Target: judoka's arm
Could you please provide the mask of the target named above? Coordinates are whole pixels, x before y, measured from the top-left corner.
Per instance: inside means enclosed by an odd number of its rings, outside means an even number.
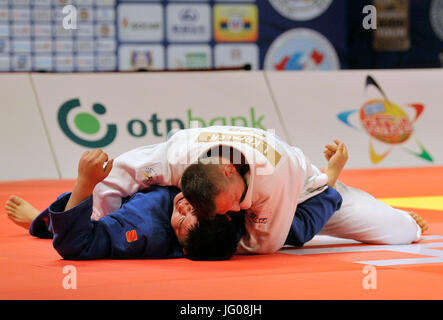
[[[53,235],[53,248],[65,259],[77,260],[94,259],[101,259],[110,257],[111,247],[111,243],[110,238],[103,225],[90,219],[92,208],[92,196],[89,197],[77,205],[65,211],[64,209],[72,194],[67,194],[57,200],[48,207],[49,213],[50,228]]]
[[[90,215],[92,204],[92,196],[85,200],[78,205],[66,211],[62,211],[69,199],[69,194],[59,199],[49,207],[50,224],[53,234],[53,245],[57,252],[65,259],[78,260],[101,259],[111,258],[116,259],[147,258],[178,258],[184,256],[171,228],[169,218],[165,219],[172,210],[173,197],[178,193],[167,188],[159,188],[153,187],[148,193],[137,193],[119,209],[97,221],[91,220]]]
[[[336,145],[329,144],[325,146],[324,154],[327,161],[328,161],[328,165],[324,172],[328,175],[328,184],[330,187],[334,187],[336,182],[346,163],[348,159],[348,153],[346,145],[338,140],[334,140]]]
[[[113,159],[109,160],[108,155],[99,149],[84,152],[79,161],[78,168],[78,176],[72,192],[58,199],[49,207],[50,228],[53,234],[53,245],[63,258],[72,259],[94,259],[104,257],[109,250],[109,239],[104,228],[101,225],[97,227],[90,219],[92,208],[92,194],[94,187],[108,175],[112,168],[113,164]],[[93,249],[92,253],[87,251]]]
[[[170,180],[170,173],[168,169],[168,160],[166,156],[167,148],[167,144],[161,143],[159,144],[146,146],[137,148],[126,152],[115,158],[112,170],[108,176],[95,186],[93,193],[93,219],[98,219],[113,212],[121,207],[122,203],[122,199],[132,195],[139,191],[148,189],[152,185],[173,185]]]
[[[79,160],[78,169],[78,176],[71,195],[67,204],[66,203],[65,211],[74,207],[92,195],[93,190],[98,183],[107,177],[111,170],[113,165],[113,159],[108,161],[108,155],[100,149],[98,149],[91,151],[86,151]]]
[[[288,236],[285,243],[286,244],[297,246],[301,246],[313,238],[320,231],[335,212],[340,209],[342,202],[342,197],[334,188],[327,188],[326,190],[319,194],[310,198],[303,202],[297,205],[296,211],[294,216]]]
[[[348,159],[348,152],[345,144],[338,140],[334,140],[335,146],[331,144],[325,146],[324,154],[328,164],[325,172],[328,176],[328,184],[329,188],[317,195],[308,199],[303,202],[298,204],[286,243],[291,245],[300,246],[312,239],[320,231],[335,212],[340,209],[342,202],[342,196],[333,188]]]

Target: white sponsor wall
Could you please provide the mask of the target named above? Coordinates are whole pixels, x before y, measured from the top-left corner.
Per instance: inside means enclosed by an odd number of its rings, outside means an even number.
[[[170,129],[190,128],[190,121],[196,121],[199,126],[220,125],[231,125],[250,126],[275,129],[277,134],[284,135],[271,98],[263,73],[233,73],[229,72],[217,73],[198,72],[192,73],[177,73],[122,74],[101,75],[97,74],[82,75],[74,74],[61,75],[47,74],[36,74],[31,76],[35,86],[38,98],[42,106],[44,119],[47,125],[55,153],[56,160],[60,168],[62,178],[74,178],[77,172],[76,162],[87,147],[102,147],[99,145],[83,146],[64,133],[59,118],[62,106],[71,103],[79,105],[68,112],[66,124],[75,136],[86,141],[100,141],[107,133],[109,124],[116,127],[116,135],[103,148],[112,158],[126,151],[143,145],[164,142]],[[82,129],[89,122],[100,122],[100,129],[89,133]],[[98,103],[101,107],[94,109]]]
[[[42,178],[58,178],[58,174],[50,147],[47,135],[46,135],[38,105],[29,76],[26,74],[0,74],[0,81],[1,102],[0,131],[0,181]]]
[[[190,127],[192,120],[200,126],[219,125],[234,125],[256,127],[273,130],[291,144],[301,147],[316,165],[322,167],[327,164],[322,155],[323,146],[336,138],[346,142],[350,151],[349,168],[369,168],[443,165],[442,139],[443,135],[443,94],[440,87],[443,82],[443,70],[405,70],[397,71],[266,72],[209,72],[82,74],[4,74],[0,76],[0,89],[3,99],[0,121],[0,137],[2,154],[0,162],[0,181],[10,180],[76,177],[78,159],[85,150],[101,147],[113,157],[133,148],[165,141],[169,130]],[[373,100],[390,102],[394,107],[381,118],[408,114],[410,133],[407,140],[395,144],[382,142],[371,136],[363,126],[359,116],[362,106]],[[372,153],[382,159],[376,164],[371,159],[370,144],[373,148]],[[422,110],[414,122],[418,110],[410,105],[421,105]],[[378,86],[366,84],[369,75]]]

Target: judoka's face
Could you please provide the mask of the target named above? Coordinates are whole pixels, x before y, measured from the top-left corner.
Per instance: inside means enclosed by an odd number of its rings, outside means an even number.
[[[181,241],[186,239],[189,231],[195,226],[197,222],[197,218],[195,210],[192,206],[183,195],[184,194],[180,193],[174,198],[174,209],[171,218],[171,224],[176,234],[177,238]]]
[[[243,177],[236,172],[231,177],[230,175],[229,181],[223,189],[215,198],[216,214],[224,214],[230,211],[236,212],[241,211],[240,204],[244,197],[246,193],[247,189],[245,181]]]

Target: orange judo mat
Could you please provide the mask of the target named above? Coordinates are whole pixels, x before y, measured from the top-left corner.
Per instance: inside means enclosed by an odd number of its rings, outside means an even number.
[[[363,299],[409,299],[426,300],[443,299],[443,167],[355,170],[345,170],[340,179],[348,185],[360,188],[396,207],[413,210],[426,219],[430,226],[421,242],[400,248],[389,246],[372,246],[334,238],[316,237],[302,248],[284,248],[273,255],[236,256],[229,261],[213,262],[196,262],[185,259],[161,260],[111,260],[77,261],[63,260],[52,247],[51,240],[33,238],[23,229],[12,223],[7,217],[3,208],[0,217],[0,300],[29,299],[89,299],[226,300]],[[42,211],[62,192],[71,190],[74,180],[33,180],[33,181],[0,182],[0,202],[5,203],[10,194],[17,194]]]

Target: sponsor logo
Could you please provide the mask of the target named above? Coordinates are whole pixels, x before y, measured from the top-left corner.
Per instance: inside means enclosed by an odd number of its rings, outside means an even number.
[[[12,70],[15,71],[27,71],[31,70],[31,56],[27,54],[19,54],[12,56]]]
[[[384,51],[405,51],[409,50],[411,45],[410,32],[410,9],[409,0],[396,1],[376,0],[373,2],[376,9],[377,28],[373,31],[373,48],[377,51],[383,52]]]
[[[258,36],[258,11],[256,5],[214,5],[214,37],[217,42],[253,42],[257,40]]]
[[[329,7],[333,0],[269,0],[274,9],[278,12],[283,16],[291,20],[299,21],[303,21],[313,19],[319,16],[325,12]]]
[[[268,218],[267,217],[261,218],[255,213],[250,211],[248,211],[246,216],[252,223],[259,224],[267,224],[268,220]]]
[[[144,174],[145,178],[148,182],[152,180],[156,175],[156,173],[154,169],[152,168],[147,168],[146,170],[145,168],[145,172]]]
[[[8,56],[0,56],[0,70],[3,71],[9,71],[10,67],[10,57]]]
[[[79,17],[80,21],[84,22],[88,21],[92,21],[92,9],[88,8],[81,8],[79,11]]]
[[[49,71],[52,70],[52,57],[49,55],[34,55],[33,59],[34,63],[34,66],[35,70],[45,70]]]
[[[74,64],[73,56],[66,53],[64,54],[56,55],[55,58],[55,65],[56,71],[67,72],[69,72],[73,71],[74,67],[73,62]]]
[[[412,117],[401,107],[388,98],[382,89],[372,76],[367,76],[365,86],[366,89],[373,87],[378,93],[379,97],[368,100],[361,108],[342,112],[337,115],[338,119],[346,125],[355,130],[365,132],[370,136],[369,149],[371,162],[377,164],[387,157],[394,147],[402,145],[411,138],[414,132],[413,125],[419,118],[425,109],[424,105],[419,103],[413,103],[406,105],[413,113]],[[418,152],[405,147],[402,148],[407,152],[426,161],[433,162],[432,157],[422,144],[416,138],[416,143],[419,149]],[[373,140],[381,142],[387,147],[384,152],[380,153],[375,150]],[[359,125],[355,118],[353,114],[358,115]]]
[[[117,123],[111,123],[103,126],[99,118],[107,113],[104,105],[100,103],[95,103],[92,107],[92,113],[82,110],[79,98],[73,98],[63,103],[60,107],[57,114],[57,118],[59,126],[65,136],[78,145],[89,148],[101,148],[109,145],[117,138]],[[258,128],[265,130],[264,123],[265,115],[257,115],[254,107],[249,108],[249,116],[217,117],[207,120],[195,115],[191,109],[186,110],[187,120],[177,117],[161,119],[157,113],[153,113],[149,119],[136,119],[118,120],[119,125],[125,128],[128,135],[133,138],[142,138],[147,136],[149,126],[149,133],[157,138],[162,137],[167,138],[168,134],[174,130],[194,127],[193,123],[201,127],[217,125],[227,125]],[[153,170],[145,172],[146,179],[155,176]]]
[[[126,241],[129,243],[139,240],[138,239],[136,230],[129,230],[131,231],[127,231],[125,235],[126,235]]]
[[[264,69],[271,70],[332,70],[340,68],[339,60],[336,52],[332,44],[321,34],[313,30],[301,28],[297,28],[288,31],[279,36],[271,45],[267,52],[264,62]]]
[[[122,41],[144,42],[145,41],[159,41],[163,40],[163,8],[161,5],[153,4],[121,4],[118,8],[118,13],[119,39]]]
[[[151,51],[142,51],[140,52],[136,51],[132,51],[130,57],[130,63],[131,67],[135,69],[144,68],[151,68],[153,64],[153,56]]]
[[[201,4],[203,5],[186,5],[172,4],[167,7],[167,35],[169,41],[192,42],[205,41],[209,41],[211,29],[210,26],[210,9],[209,5]]]
[[[172,45],[168,47],[168,69],[196,69],[209,68],[211,65],[211,50],[210,46],[204,45]]]
[[[159,175],[158,172],[160,172],[161,169],[157,168],[158,169],[154,169],[153,167],[148,167],[144,169],[144,173],[145,183],[146,186],[151,185],[157,185],[162,184],[162,175]]]
[[[443,21],[442,16],[443,18],[443,0],[433,0],[430,7],[430,20],[432,27],[434,31],[441,41],[443,41]]]
[[[99,36],[102,37],[109,37],[114,36],[115,32],[114,27],[112,24],[106,23],[102,23],[102,24],[96,26],[97,34],[101,35]]]
[[[97,134],[100,130],[101,124],[97,117],[87,112],[78,112],[73,119],[73,123],[68,125],[68,115],[74,110],[81,107],[79,99],[71,99],[63,104],[59,109],[57,117],[60,128],[67,137],[74,142],[82,146],[90,148],[100,148],[109,145],[115,138],[117,134],[117,126],[114,124],[108,124],[107,127],[106,132],[102,138],[91,140],[84,139],[74,132],[71,128],[72,125],[81,133],[85,135],[90,136]],[[106,113],[106,109],[103,105],[96,103],[92,108],[95,114],[102,115]]]
[[[164,69],[164,50],[163,46],[159,45],[120,45],[119,48],[119,68],[120,70],[157,69]]]
[[[218,67],[226,67],[243,66],[249,64],[253,70],[254,70],[259,68],[259,50],[257,44],[217,44],[214,51],[215,61],[215,65]]]
[[[9,16],[9,12],[8,8],[0,8],[0,21],[4,22],[8,22]]]
[[[8,53],[9,51],[9,40],[1,39],[0,40],[0,53]]]

